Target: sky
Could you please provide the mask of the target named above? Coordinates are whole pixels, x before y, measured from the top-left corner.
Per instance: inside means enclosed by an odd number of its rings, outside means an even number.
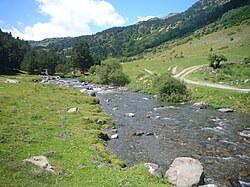
[[[11,32],[13,37],[18,37],[25,40],[41,40],[46,38],[61,37],[72,37],[84,35],[94,34],[109,28],[119,26],[126,26],[155,17],[160,18],[166,16],[170,13],[176,13],[185,11],[198,0],[0,0],[0,27],[3,32]]]

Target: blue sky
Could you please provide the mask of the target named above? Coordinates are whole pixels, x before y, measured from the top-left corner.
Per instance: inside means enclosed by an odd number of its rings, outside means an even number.
[[[172,13],[180,12],[184,11],[198,0],[118,0],[1,0],[0,3],[1,7],[0,16],[0,28],[4,31],[11,32],[13,36],[28,40],[40,40],[45,38],[56,37],[78,36],[80,35],[93,34],[102,30],[116,26],[124,26],[133,24],[141,20],[147,19],[151,17],[162,17]]]

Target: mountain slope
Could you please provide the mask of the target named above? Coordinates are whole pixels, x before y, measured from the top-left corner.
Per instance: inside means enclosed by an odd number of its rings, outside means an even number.
[[[179,38],[191,33],[202,27],[203,27],[217,20],[226,12],[239,7],[250,4],[250,0],[200,0],[186,11],[178,14],[173,14],[161,19],[157,18],[142,22],[138,22],[137,24],[125,27],[117,27],[105,30],[94,35],[84,36],[73,38],[47,39],[41,42],[42,44],[31,42],[31,45],[37,47],[47,47],[53,50],[67,55],[71,55],[71,48],[74,41],[80,38],[84,38],[89,43],[91,52],[103,59],[104,59],[110,56],[115,57],[127,57],[139,54],[172,39]]]

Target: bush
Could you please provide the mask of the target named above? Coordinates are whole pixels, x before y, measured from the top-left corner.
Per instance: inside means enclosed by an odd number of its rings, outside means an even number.
[[[184,82],[172,77],[170,73],[165,73],[161,75],[154,78],[153,84],[156,89],[157,96],[158,100],[162,101],[173,102],[179,102],[187,100],[189,95],[186,85]]]
[[[103,84],[112,84],[118,86],[124,86],[124,85],[129,83],[130,82],[128,76],[127,76],[123,73],[121,64],[116,60],[115,59],[111,59],[111,60],[103,62],[98,66],[96,66],[96,74],[99,78]]]

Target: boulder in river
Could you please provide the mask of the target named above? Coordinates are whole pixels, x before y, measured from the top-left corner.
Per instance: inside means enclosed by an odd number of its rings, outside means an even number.
[[[206,106],[205,102],[202,101],[198,103],[194,103],[192,107],[194,109],[206,109],[207,108],[207,104]]]
[[[202,174],[203,174],[203,168],[201,164],[198,160],[192,158],[186,157],[177,157],[173,162],[170,167],[167,171],[165,175],[165,177],[167,177],[170,182],[178,187],[191,187],[200,183]]]
[[[145,163],[144,166],[148,168],[149,173],[153,175],[161,178],[162,176],[162,172],[161,174],[160,169],[158,165],[153,163]]]

